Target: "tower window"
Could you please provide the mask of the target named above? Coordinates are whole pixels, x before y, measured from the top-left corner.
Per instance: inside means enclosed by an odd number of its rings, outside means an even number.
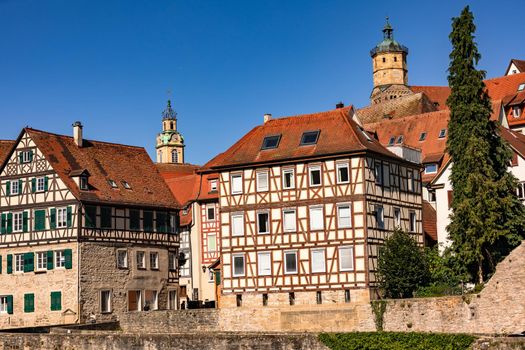
[[[172,160],[171,158],[172,163],[178,163],[178,152],[175,150],[173,150],[171,154],[171,156]]]
[[[386,58],[384,56],[382,59],[383,64],[384,63],[386,62]]]
[[[397,57],[394,57],[394,62],[397,62]]]

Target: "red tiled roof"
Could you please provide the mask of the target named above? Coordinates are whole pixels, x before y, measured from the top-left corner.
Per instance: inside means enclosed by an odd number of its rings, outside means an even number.
[[[180,176],[189,175],[195,173],[195,170],[199,168],[199,165],[195,165],[187,163],[182,164],[176,163],[155,163],[155,165],[162,176],[166,179]]]
[[[187,226],[191,224],[192,223],[193,211],[192,207],[190,206],[184,211],[185,210],[181,210],[179,214],[180,222],[180,226]]]
[[[436,211],[429,202],[424,200],[423,203],[422,214],[422,218],[423,230],[426,236],[437,242],[438,241],[437,232],[437,222]]]
[[[77,199],[88,202],[103,202],[126,205],[171,208],[177,207],[177,203],[144,148],[84,139],[83,147],[77,147],[72,137],[54,134],[25,127],[24,131],[28,133],[46,159]],[[87,170],[90,174],[89,179],[90,191],[80,191],[70,174],[77,170]],[[109,178],[113,180],[119,185],[117,189],[112,188],[108,182]],[[131,187],[130,191],[124,188],[121,181],[126,181]]]
[[[245,165],[287,161],[331,155],[344,154],[369,151],[400,159],[381,145],[378,141],[366,134],[351,118],[353,108],[347,107],[319,113],[282,118],[272,119],[261,125],[254,128],[226,151],[220,154],[206,164],[204,168],[211,169]],[[304,131],[321,130],[316,145],[299,146],[301,138]],[[281,135],[278,147],[274,149],[261,150],[263,139],[271,135]]]
[[[198,195],[199,191],[200,179],[200,175],[194,174],[182,176],[165,179],[166,183],[174,196],[180,204],[184,207],[188,205],[192,200],[195,200]]]
[[[410,86],[410,89],[415,93],[424,93],[432,103],[438,103],[435,106],[437,110],[443,110],[448,108],[446,104],[447,99],[450,94],[450,88],[447,86]]]
[[[382,120],[389,119],[401,118],[406,116],[419,114],[429,112],[437,110],[436,109],[430,100],[423,93],[417,93],[398,97],[398,98],[375,104],[372,104],[364,108],[358,109],[356,113],[361,123],[365,124],[379,122]]]
[[[12,147],[15,145],[16,141],[12,140],[0,140],[0,165],[3,164],[6,159],[10,153]]]
[[[525,135],[515,131],[502,127],[499,128],[502,137],[507,141],[514,150],[520,154],[522,158],[525,158]]]
[[[510,95],[514,95],[518,93],[518,88],[520,84],[525,83],[525,72],[506,76],[490,79],[484,81],[489,93],[489,96],[494,100],[502,100]]]

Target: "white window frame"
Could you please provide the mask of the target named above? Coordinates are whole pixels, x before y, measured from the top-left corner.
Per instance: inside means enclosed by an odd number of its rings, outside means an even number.
[[[47,269],[47,252],[36,252],[35,255],[36,267],[36,271],[46,271]]]
[[[210,192],[213,192],[218,190],[218,180],[216,179],[211,179],[213,180],[209,180]]]
[[[242,212],[238,212],[236,213],[232,213],[230,217],[231,223],[231,235],[234,236],[244,236],[245,232],[244,226],[244,213]],[[238,233],[235,229],[234,221],[235,219],[240,219],[241,221],[240,226],[240,230]]]
[[[29,163],[30,161],[30,151],[22,151],[22,163]]]
[[[414,173],[411,171],[407,171],[407,188],[408,192],[414,192],[415,190],[415,186]]]
[[[242,194],[243,192],[243,177],[242,173],[234,173],[236,174],[231,174],[230,178],[231,190],[231,194],[233,195]],[[236,184],[241,187],[239,188],[235,188],[238,187],[234,184]]]
[[[336,162],[337,181],[338,184],[346,184],[350,182],[350,170],[349,163],[347,162],[338,162],[337,164]],[[349,178],[345,181],[341,180],[340,171],[340,169],[344,169],[342,168],[346,168],[347,172],[347,177]]]
[[[13,231],[11,232],[22,232],[23,230],[23,211],[19,212],[13,212],[12,221],[12,227]]]
[[[326,249],[324,248],[314,248],[310,250],[311,260],[311,272],[314,273],[325,273],[326,271]],[[319,253],[322,253],[322,259],[320,260],[322,263],[322,267],[320,268],[315,268],[314,261],[315,261],[314,256]]]
[[[36,186],[35,191],[38,192],[44,192],[45,190],[45,177],[37,177],[36,180]]]
[[[354,269],[354,248],[351,246],[341,246],[343,247],[339,247],[339,267],[340,271],[353,271]],[[344,268],[343,266],[342,251],[348,249],[350,252],[350,259],[351,267],[348,267]]]
[[[425,174],[433,174],[437,173],[437,167],[438,169],[437,163],[430,163],[425,165]],[[428,167],[430,166],[434,166],[434,170],[430,171],[428,171]]]
[[[295,187],[295,171],[294,169],[286,168],[288,169],[283,169],[282,181],[283,189],[287,190],[296,188]],[[286,174],[290,174],[290,185],[288,188],[286,185]]]
[[[258,275],[261,276],[269,276],[271,275],[272,265],[271,252],[258,252],[257,255],[257,259]],[[262,261],[261,256],[267,257],[268,258],[268,262],[267,266],[263,266],[260,261]]]
[[[0,314],[7,314],[8,312],[8,300],[7,296],[0,296]]]
[[[208,234],[207,243],[207,251],[210,252],[217,252],[217,235],[215,234]],[[210,243],[213,242],[213,244]]]
[[[176,253],[172,252],[169,252],[168,257],[168,270],[171,271],[176,271],[177,267],[178,259]]]
[[[19,180],[10,180],[10,195],[18,195],[20,194],[19,189]]]
[[[54,251],[54,254],[55,268],[65,268],[66,259],[64,250],[56,250],[58,251]]]
[[[376,213],[376,225],[378,229],[383,229],[385,228],[384,215],[384,209],[382,205],[376,205],[375,209]]]
[[[316,205],[318,206],[310,206],[309,209],[309,218],[310,230],[313,231],[317,231],[324,230],[324,206],[320,206]],[[314,219],[320,212],[320,221],[316,222]]]
[[[269,172],[267,171],[257,171],[256,174],[256,184],[257,192],[265,192],[269,191]],[[265,179],[265,184],[264,181],[261,181],[261,178]]]
[[[146,269],[145,255],[145,251],[137,251],[136,254],[136,263],[137,269]],[[141,259],[138,258],[141,257]]]
[[[297,274],[298,272],[298,254],[296,250],[293,250],[289,251],[285,251],[283,255],[284,261],[284,270],[285,274]],[[291,272],[288,268],[287,259],[286,260],[287,255],[291,255],[289,254],[294,254],[295,258],[295,270],[291,270]]]
[[[79,186],[80,190],[88,190],[88,180],[86,176],[80,176],[79,181]]]
[[[112,291],[108,289],[102,289],[104,290],[100,290],[100,295],[99,293],[100,299],[100,312],[103,314],[112,313]],[[104,298],[103,296],[106,292],[108,297],[106,305],[104,305]]]
[[[169,290],[168,291],[168,309],[171,310],[175,310],[178,308],[177,295],[177,290],[171,289]]]
[[[143,292],[140,290],[128,290],[127,295],[127,300],[126,300],[128,311],[132,311],[130,312],[137,311],[142,311],[143,307],[142,303],[143,301]],[[130,310],[129,307],[129,293],[132,293],[136,293],[137,297],[137,309],[135,310]]]
[[[66,228],[67,226],[67,207],[58,207],[60,208],[56,208],[56,228]]]
[[[398,207],[394,207],[393,212],[394,210],[394,227],[396,228],[401,227],[401,209]]]
[[[309,186],[312,187],[317,187],[322,186],[323,181],[322,176],[322,170],[320,165],[310,165],[308,166]],[[312,173],[318,171],[319,173],[319,184],[314,184],[312,180],[313,180],[313,178]]]
[[[23,273],[24,271],[24,254],[14,254],[14,267],[13,271],[16,273]]]
[[[512,109],[513,117],[515,118],[519,118],[521,115],[521,108],[518,106],[513,106]]]
[[[155,251],[153,251],[149,253],[150,261],[150,269],[154,270],[158,270],[159,268],[159,253]]]
[[[283,231],[286,232],[296,232],[297,230],[297,210],[295,209],[283,209],[282,214],[283,212]],[[287,228],[288,224],[287,226],[288,221],[286,220],[287,216],[286,214],[290,214],[293,213],[293,222],[293,228]]]
[[[337,204],[337,218],[338,228],[351,228],[352,226],[352,211],[351,204],[349,203],[339,203],[341,204]],[[341,215],[341,210],[346,208],[347,210],[348,208],[348,224],[344,224],[342,220],[343,217]]]
[[[260,234],[269,234],[270,232],[270,211],[266,210],[264,211],[259,211],[255,214],[257,214],[257,233]],[[262,215],[266,214],[267,218],[266,225],[267,230],[263,232],[261,231],[260,230],[260,217],[261,213]]]
[[[124,249],[118,249],[116,254],[117,256],[117,268],[124,268],[122,269],[128,268],[128,251]],[[123,254],[124,258],[121,265],[121,254]]]
[[[206,210],[206,215],[205,217],[207,222],[215,221],[216,219],[216,211],[215,204],[211,203],[213,204],[206,204],[205,208]],[[209,212],[210,214],[210,208],[213,213],[213,217],[211,219],[209,214]]]
[[[413,233],[417,232],[417,219],[416,212],[414,211],[409,211],[409,232]]]
[[[384,182],[383,175],[383,170],[382,163],[378,161],[375,161],[374,165],[375,183],[378,185],[382,186]]]
[[[246,265],[245,254],[233,254],[232,257],[232,276],[235,277],[241,277],[245,276],[246,272]],[[243,266],[242,271],[243,269],[242,273],[236,273],[235,268],[235,259],[238,258],[242,258]]]

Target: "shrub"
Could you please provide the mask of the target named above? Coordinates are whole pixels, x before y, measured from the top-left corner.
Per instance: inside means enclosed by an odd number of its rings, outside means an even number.
[[[385,332],[364,332],[362,333],[324,333],[319,335],[320,341],[331,349],[336,350],[458,350],[469,349],[476,338],[473,336],[462,334],[446,334],[424,333],[407,333]]]

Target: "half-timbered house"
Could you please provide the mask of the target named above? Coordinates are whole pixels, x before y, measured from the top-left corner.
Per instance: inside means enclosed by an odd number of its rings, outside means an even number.
[[[28,128],[23,129],[14,146],[0,168],[0,196],[1,228],[0,241],[0,328],[30,327],[115,320],[122,312],[173,308],[177,307],[178,289],[177,258],[179,239],[177,232],[177,203],[144,148],[82,139],[82,125],[77,121],[74,125],[74,138]]]
[[[221,283],[222,293],[220,307],[251,306],[265,306],[291,304],[340,303],[369,300],[375,296],[376,281],[374,273],[376,269],[378,248],[396,226],[411,232],[421,245],[423,241],[421,219],[422,208],[420,170],[419,165],[400,158],[385,148],[354,121],[352,107],[343,107],[328,112],[275,119],[266,114],[264,124],[254,128],[225,152],[220,154],[205,165],[204,172],[219,172],[219,198],[221,233]]]

